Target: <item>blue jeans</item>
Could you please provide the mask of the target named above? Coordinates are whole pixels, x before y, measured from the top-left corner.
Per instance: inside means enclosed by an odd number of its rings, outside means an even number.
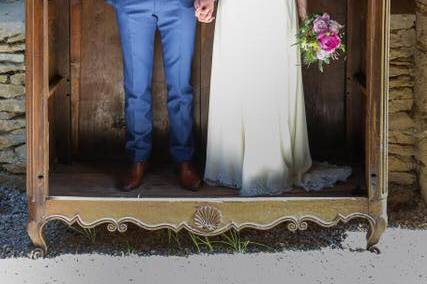
[[[177,162],[192,160],[194,154],[192,133],[193,127],[193,89],[190,82],[196,30],[196,21],[194,7],[194,0],[108,0],[115,8],[120,32],[124,65],[125,117],[127,126],[126,143],[126,149],[135,162],[144,161],[149,159],[152,146],[152,114],[151,89],[154,54],[154,43],[156,29],[160,32],[163,50],[164,66],[167,84],[168,94],[167,102],[170,130],[170,150],[173,160]]]

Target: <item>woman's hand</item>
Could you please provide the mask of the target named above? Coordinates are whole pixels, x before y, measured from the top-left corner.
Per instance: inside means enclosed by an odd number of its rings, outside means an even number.
[[[297,0],[298,8],[298,13],[301,21],[302,21],[306,20],[308,16],[307,13],[307,0]]]
[[[210,23],[215,19],[213,16],[215,8],[215,0],[195,0],[196,17],[197,17],[200,22],[205,23]]]
[[[308,17],[306,10],[302,11],[301,12],[300,10],[299,15],[301,21],[305,21]]]

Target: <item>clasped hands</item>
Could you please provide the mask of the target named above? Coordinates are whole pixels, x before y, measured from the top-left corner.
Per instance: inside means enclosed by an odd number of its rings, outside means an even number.
[[[213,15],[214,15],[215,5],[215,0],[195,0],[194,4],[196,12],[196,16],[199,21],[203,23],[210,23],[215,19]]]
[[[203,23],[211,23],[215,18],[214,19],[215,1],[217,0],[195,0],[194,4],[196,12],[195,13],[198,20]],[[300,18],[303,22],[307,17],[307,12],[306,8],[307,4],[306,0],[298,0],[298,10]]]

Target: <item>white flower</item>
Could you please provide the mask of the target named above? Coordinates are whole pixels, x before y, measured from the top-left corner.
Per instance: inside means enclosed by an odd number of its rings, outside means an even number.
[[[322,49],[320,49],[317,53],[317,59],[323,61],[328,58],[329,58],[330,54],[326,51]]]

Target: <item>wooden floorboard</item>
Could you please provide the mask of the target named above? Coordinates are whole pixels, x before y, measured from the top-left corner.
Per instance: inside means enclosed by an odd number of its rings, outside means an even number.
[[[99,163],[82,162],[71,165],[60,165],[56,167],[54,172],[50,175],[50,196],[91,197],[115,198],[119,197],[136,198],[174,197],[187,198],[206,198],[239,197],[239,190],[221,187],[213,187],[205,185],[199,192],[192,192],[184,190],[179,186],[177,177],[172,167],[166,167],[162,166],[154,167],[147,175],[142,186],[138,189],[129,193],[119,191],[120,182],[126,173],[127,165],[120,162],[112,163]],[[287,197],[338,197],[359,196],[363,195],[357,185],[357,174],[353,174],[347,183],[339,183],[335,187],[325,189],[320,192],[307,192],[299,188],[295,188],[292,192],[286,193],[280,196]]]

